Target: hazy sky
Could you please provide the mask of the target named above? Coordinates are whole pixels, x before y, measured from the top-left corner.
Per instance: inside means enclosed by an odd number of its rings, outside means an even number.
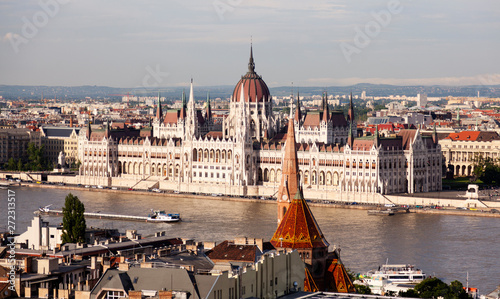
[[[500,84],[500,1],[496,0],[383,0],[297,1],[293,0],[98,0],[1,0],[0,5],[0,84],[37,85],[102,85],[118,87],[167,86],[187,85],[192,76],[196,85],[234,85],[247,70],[251,35],[256,69],[270,87],[291,85],[304,86],[348,85],[359,83],[380,83],[414,85],[448,84],[457,85],[480,84]]]

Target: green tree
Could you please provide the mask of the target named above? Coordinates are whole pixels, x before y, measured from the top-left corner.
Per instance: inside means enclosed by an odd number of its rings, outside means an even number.
[[[65,197],[65,204],[63,208],[63,232],[62,239],[63,243],[70,243],[85,242],[85,236],[86,224],[84,216],[85,208],[83,203],[75,196],[70,193]]]
[[[370,287],[369,287],[365,285],[354,284],[355,289],[358,294],[372,294]]]
[[[8,161],[5,167],[6,167],[7,170],[12,171],[16,170],[16,163],[14,159],[14,158],[11,157]]]
[[[433,277],[434,278],[428,278],[423,281],[415,286],[414,290],[420,294],[420,298],[436,298],[440,296],[445,297],[448,293],[448,285],[437,278]]]
[[[427,298],[433,298],[442,297],[446,299],[467,299],[471,297],[464,291],[462,283],[458,281],[453,281],[448,285],[439,279],[434,277],[432,278],[428,278],[416,285],[414,289],[399,293],[400,297]]]
[[[489,157],[485,158],[481,155],[475,157],[474,162],[474,175],[486,184],[490,185],[494,183],[497,185],[500,185],[500,167],[497,162],[493,159]]]
[[[23,171],[23,164],[21,159],[18,159],[17,166],[17,170],[19,171]]]

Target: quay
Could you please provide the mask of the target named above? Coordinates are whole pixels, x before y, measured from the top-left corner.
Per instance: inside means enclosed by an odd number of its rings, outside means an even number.
[[[148,222],[148,217],[144,216],[123,215],[103,213],[84,212],[84,216],[87,218],[108,219],[114,220],[131,221],[135,221]],[[47,210],[45,211],[37,211],[34,213],[42,214],[40,215],[56,216],[60,216],[64,215],[62,210]]]

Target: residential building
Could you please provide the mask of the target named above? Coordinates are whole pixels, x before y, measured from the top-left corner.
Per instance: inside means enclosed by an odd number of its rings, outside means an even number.
[[[11,157],[16,161],[19,159],[26,159],[27,151],[29,143],[33,143],[37,146],[41,146],[41,136],[40,132],[22,128],[12,128],[8,129],[0,129],[0,163],[6,163]]]

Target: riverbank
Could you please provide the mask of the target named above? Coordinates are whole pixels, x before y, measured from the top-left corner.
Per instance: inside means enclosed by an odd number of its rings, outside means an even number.
[[[141,195],[178,198],[181,199],[187,196],[193,198],[211,200],[245,202],[252,202],[268,204],[275,204],[275,200],[263,197],[259,198],[253,198],[237,196],[209,195],[190,193],[158,192],[139,190],[112,189],[96,188],[88,188],[70,185],[57,185],[30,183],[21,182],[23,183],[14,183],[15,186],[38,188],[49,188],[67,190],[76,190],[92,192],[103,192],[129,194],[131,193]],[[470,210],[456,209],[455,207],[429,208],[424,207],[420,208],[410,207],[410,213],[434,214],[453,215],[464,216],[483,217],[500,218],[500,213],[491,213],[489,209],[478,209]],[[335,202],[323,200],[323,201],[314,200],[307,203],[311,206],[330,208],[350,209],[371,210],[379,208],[383,208],[383,205],[377,204],[355,204],[347,202]],[[398,214],[406,214],[404,213],[395,213]]]

